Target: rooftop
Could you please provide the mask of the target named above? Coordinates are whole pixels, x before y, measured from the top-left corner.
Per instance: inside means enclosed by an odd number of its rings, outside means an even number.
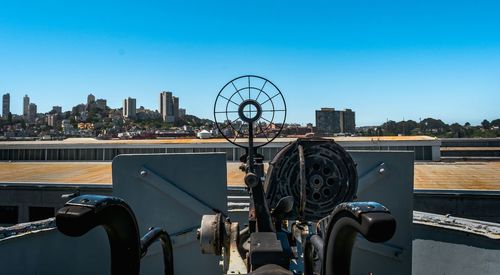
[[[65,144],[69,145],[86,144],[185,144],[208,143],[228,143],[226,139],[220,138],[203,139],[189,138],[165,138],[155,139],[121,140],[100,140],[93,138],[70,138],[63,140],[54,140],[32,141],[0,141],[0,147],[4,145],[14,145],[51,144]],[[382,141],[433,141],[438,140],[437,138],[428,136],[373,136],[369,137],[365,136],[361,137],[339,137],[332,138],[336,141],[343,142],[367,142],[371,141],[375,142]],[[298,138],[276,138],[274,142],[283,142],[288,143],[296,140]],[[267,142],[266,138],[257,138],[254,142],[259,143]],[[248,139],[237,139],[237,142],[246,142]]]
[[[36,183],[79,184],[111,184],[112,180],[111,169],[111,162],[0,162],[0,178],[2,183]],[[500,162],[416,162],[414,170],[414,185],[415,189],[457,190],[500,190]],[[231,162],[227,164],[228,178],[228,185],[233,186],[243,185],[243,174],[238,168],[240,164]]]

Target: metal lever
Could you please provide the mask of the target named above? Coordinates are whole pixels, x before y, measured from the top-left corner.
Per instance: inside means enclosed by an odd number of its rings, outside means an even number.
[[[142,237],[140,241],[141,247],[141,258],[145,256],[150,245],[154,243],[158,239],[160,239],[162,246],[163,251],[164,271],[164,275],[173,275],[174,273],[173,252],[171,240],[168,233],[161,228],[150,227],[148,232]]]
[[[293,210],[294,200],[295,199],[291,196],[288,196],[281,198],[278,202],[276,206],[271,213],[271,216],[276,219],[281,220],[287,214],[291,211]]]

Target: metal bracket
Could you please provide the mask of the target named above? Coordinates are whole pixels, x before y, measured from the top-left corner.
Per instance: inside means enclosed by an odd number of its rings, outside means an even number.
[[[387,168],[386,163],[382,162],[374,168],[370,170],[362,176],[359,179],[358,190],[358,194],[364,192],[376,183],[378,182],[385,177],[386,177],[388,170],[387,172]]]
[[[209,205],[193,195],[179,188],[175,184],[168,180],[163,178],[153,171],[143,166],[140,170],[139,175],[141,180],[147,183],[151,186],[179,203],[200,216],[206,214],[214,212],[220,212],[227,217],[227,214]]]

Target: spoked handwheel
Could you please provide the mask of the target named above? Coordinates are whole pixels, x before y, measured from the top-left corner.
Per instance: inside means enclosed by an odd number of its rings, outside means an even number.
[[[248,143],[253,141],[254,138],[262,138],[252,148],[257,148],[266,145],[277,137],[282,130],[286,117],[286,104],[283,95],[276,85],[263,77],[251,75],[245,75],[234,79],[228,82],[220,91],[216,99],[214,107],[214,116],[217,127],[221,134],[230,142],[237,146],[244,148],[249,148]]]

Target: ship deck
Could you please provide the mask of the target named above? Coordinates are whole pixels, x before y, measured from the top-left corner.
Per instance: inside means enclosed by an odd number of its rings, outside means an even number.
[[[0,182],[4,184],[13,183],[19,184],[23,183],[56,184],[71,184],[100,185],[112,183],[111,162],[0,162]],[[414,170],[414,189],[420,189],[451,190],[500,190],[500,162],[416,162]],[[234,163],[230,162],[227,164],[228,178],[228,186],[239,186],[243,185],[243,173],[239,169],[240,163]]]

